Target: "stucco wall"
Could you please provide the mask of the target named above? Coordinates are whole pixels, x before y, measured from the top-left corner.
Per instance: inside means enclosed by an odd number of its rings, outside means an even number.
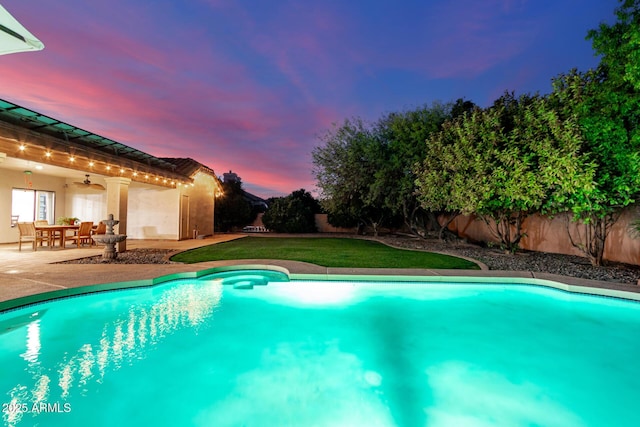
[[[133,183],[129,186],[127,221],[127,234],[129,239],[162,239],[177,240],[179,231],[179,189],[163,188],[143,184]]]
[[[526,235],[521,239],[520,248],[527,250],[584,256],[579,250],[572,245],[567,233],[567,216],[559,215],[553,218],[544,217],[539,215],[533,215],[525,220],[523,228]],[[624,211],[619,220],[612,229],[607,239],[604,255],[606,260],[636,265],[640,265],[640,238],[634,238],[629,231],[629,224],[639,216],[635,207]],[[484,222],[472,216],[466,216],[460,215],[449,225],[449,229],[461,237],[477,242],[499,242],[492,233]],[[334,227],[327,223],[327,214],[316,214],[317,231],[329,233],[355,233],[356,229],[347,229]],[[574,234],[579,230],[576,224],[568,221],[569,228]]]
[[[581,252],[572,245],[567,232],[567,223],[574,236],[578,230],[578,225],[567,220],[567,215],[559,215],[553,218],[549,218],[538,215],[534,215],[524,220],[523,229],[526,234],[521,241],[520,248],[528,250],[556,253],[569,254],[583,256]],[[625,211],[611,231],[607,239],[604,255],[606,260],[631,264],[640,265],[640,238],[633,238],[629,232],[629,223],[636,218],[635,207]],[[458,216],[449,226],[450,230],[457,233],[461,237],[476,241],[498,242],[485,223],[471,216]]]
[[[0,169],[0,243],[10,243],[18,241],[19,235],[17,227],[12,228],[10,223],[11,219],[12,188],[27,188],[24,174],[18,171],[6,169]],[[34,171],[29,177],[32,184],[31,189],[35,190],[52,191],[55,193],[55,208],[54,212],[55,218],[62,216],[66,216],[65,208],[66,194],[64,178],[59,178],[42,174]]]
[[[90,187],[85,187],[74,185],[79,180],[66,179],[67,188],[67,195],[65,205],[65,214],[57,216],[56,218],[62,216],[75,217],[83,221],[91,221],[96,224],[101,220],[106,219],[107,215],[106,208],[107,199],[105,190],[98,189],[94,189]],[[92,177],[92,183],[106,185],[104,180]]]
[[[184,194],[189,196],[189,231],[197,227],[199,235],[213,235],[214,231],[214,213],[215,195],[217,188],[216,179],[212,176],[198,171],[194,177],[194,186],[187,189]]]
[[[335,227],[328,223],[327,214],[315,214],[315,221],[318,232],[331,233],[357,233],[357,228],[347,228]]]
[[[194,187],[172,189],[133,182],[128,188],[127,233],[130,239],[162,239],[177,240],[180,235],[180,200],[182,194],[189,196],[189,229],[187,238],[192,236],[191,230],[197,225],[199,234],[212,235],[216,185],[215,178],[207,174],[199,173],[194,177]],[[30,177],[33,190],[55,191],[55,207],[54,218],[65,216],[72,216],[84,221],[92,221],[96,223],[107,218],[107,191],[78,187],[73,184],[73,180],[34,173]],[[10,227],[12,188],[26,188],[24,174],[17,171],[2,169],[0,175],[0,243],[18,242],[18,229]],[[98,177],[92,177],[92,183],[107,184]]]

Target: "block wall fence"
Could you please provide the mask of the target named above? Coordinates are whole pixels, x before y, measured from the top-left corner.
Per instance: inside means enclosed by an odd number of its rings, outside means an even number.
[[[520,248],[527,250],[573,255],[584,256],[579,250],[573,247],[567,233],[567,223],[574,236],[580,226],[570,221],[565,213],[551,218],[535,214],[529,217],[523,222],[523,229],[525,234],[520,243]],[[624,211],[618,221],[612,228],[606,242],[604,256],[605,260],[635,265],[640,265],[640,237],[634,237],[630,230],[630,223],[638,218],[637,208],[633,207]],[[491,242],[498,243],[498,239],[493,235],[485,223],[473,216],[460,215],[449,225],[448,229],[460,237],[476,242]],[[319,232],[328,233],[356,233],[356,228],[335,228],[328,223],[326,214],[316,214],[316,223]]]

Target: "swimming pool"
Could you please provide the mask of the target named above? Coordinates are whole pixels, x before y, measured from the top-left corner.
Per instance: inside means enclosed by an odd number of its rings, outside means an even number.
[[[640,304],[632,301],[575,294],[533,285],[468,283],[382,282],[288,280],[287,276],[276,272],[245,271],[216,273],[196,278],[177,279],[155,286],[92,294],[31,305],[0,313],[0,392],[5,426],[135,426],[480,426],[639,426],[637,403],[640,398]]]

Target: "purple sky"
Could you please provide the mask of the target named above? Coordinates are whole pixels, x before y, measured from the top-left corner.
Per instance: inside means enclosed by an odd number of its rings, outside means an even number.
[[[462,97],[485,107],[505,91],[549,93],[551,78],[574,67],[585,70],[598,64],[585,33],[603,21],[613,22],[618,0],[352,0],[305,1],[160,0],[98,1],[75,0],[3,0],[1,4],[46,45],[44,51],[0,56],[0,97],[160,157],[191,157],[213,168],[219,176],[230,169],[240,175],[247,190],[263,197],[285,195],[301,187],[313,191],[315,182],[311,174],[311,149],[319,143],[318,136],[346,118],[356,116],[372,121],[389,112],[405,110],[438,100],[446,102]]]

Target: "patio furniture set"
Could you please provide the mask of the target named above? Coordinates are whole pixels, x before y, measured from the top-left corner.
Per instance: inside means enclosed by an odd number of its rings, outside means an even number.
[[[104,234],[106,231],[106,225],[102,222],[94,226],[93,222],[82,222],[77,225],[65,225],[58,224],[52,225],[45,221],[36,221],[32,222],[18,222],[19,234],[19,252],[23,243],[30,243],[34,252],[39,246],[42,247],[45,243],[48,247],[52,248],[56,247],[56,243],[59,248],[65,248],[67,241],[75,242],[77,248],[85,245],[92,246],[96,244],[91,235]]]

